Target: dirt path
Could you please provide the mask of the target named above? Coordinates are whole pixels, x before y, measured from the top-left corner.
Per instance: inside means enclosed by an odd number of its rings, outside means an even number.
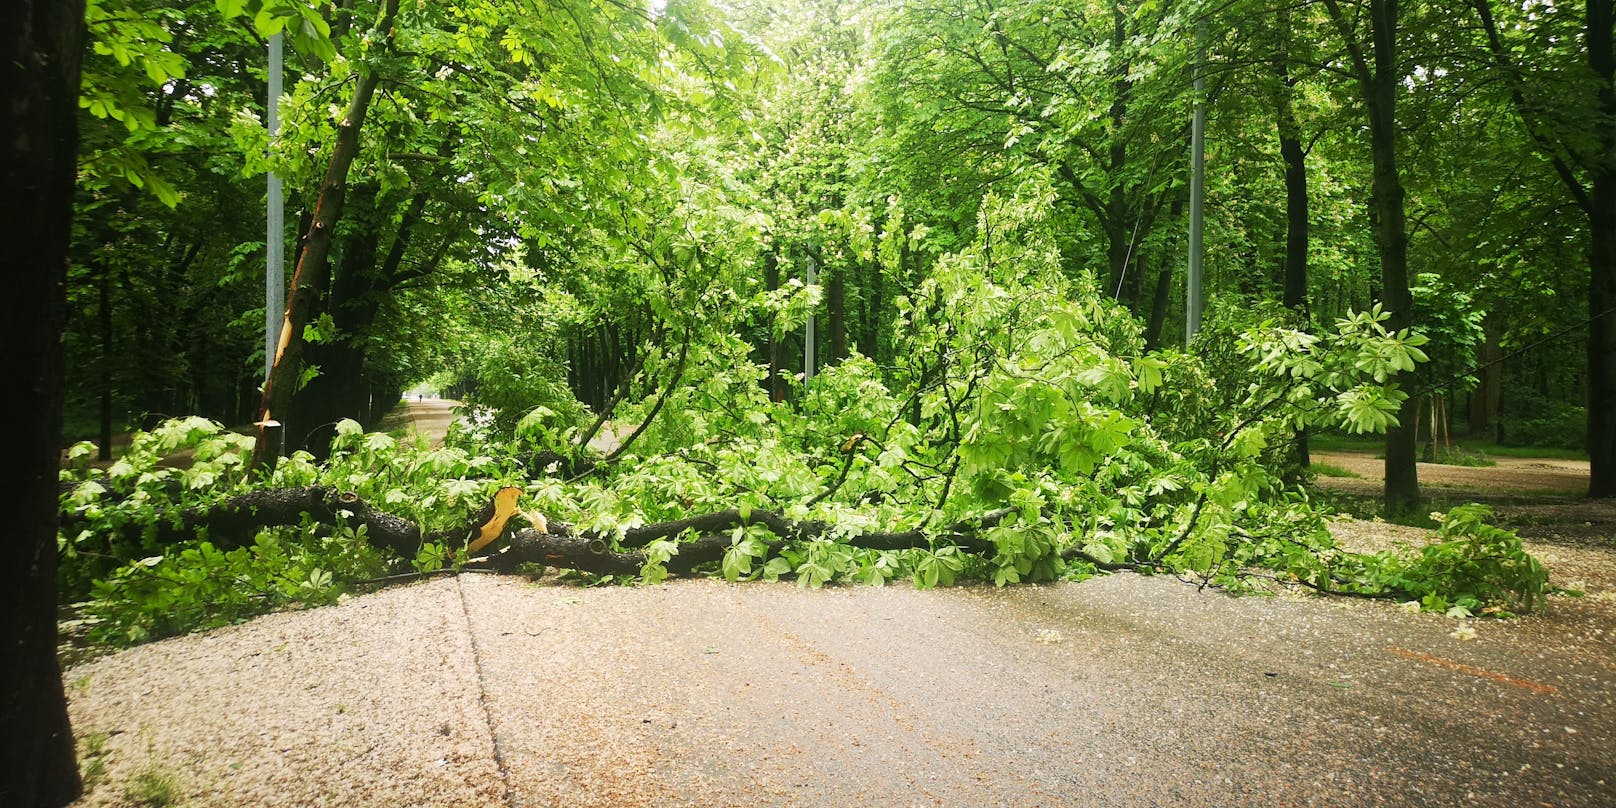
[[[1483,495],[1538,496],[1581,496],[1587,492],[1589,480],[1589,464],[1586,460],[1498,457],[1494,467],[1473,467],[1426,463],[1417,463],[1417,474],[1422,488],[1432,493],[1455,494],[1470,492]],[[1322,488],[1357,494],[1379,495],[1384,479],[1384,460],[1369,452],[1347,451],[1314,451],[1312,457],[1313,462],[1332,465],[1358,475],[1354,478],[1319,476],[1315,484]]]
[[[403,400],[381,420],[375,430],[384,432],[404,431],[407,436],[422,440],[432,447],[441,445],[449,427],[455,418],[454,408],[461,406],[461,402],[449,399],[434,398],[417,400]]]

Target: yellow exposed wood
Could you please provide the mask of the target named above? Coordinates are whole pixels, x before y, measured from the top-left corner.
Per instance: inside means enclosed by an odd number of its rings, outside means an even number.
[[[546,516],[536,510],[525,510],[520,512],[530,523],[533,528],[542,533],[549,533]]]
[[[522,489],[515,487],[505,487],[495,494],[494,501],[495,513],[491,519],[481,527],[477,538],[468,546],[467,551],[474,554],[502,535],[507,522],[517,511],[516,505]]]

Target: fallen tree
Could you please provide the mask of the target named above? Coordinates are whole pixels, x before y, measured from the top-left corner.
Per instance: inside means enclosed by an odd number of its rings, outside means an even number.
[[[910,323],[914,365],[893,374],[856,355],[825,369],[791,403],[768,401],[734,340],[704,345],[693,368],[664,357],[692,377],[630,408],[622,417],[639,423],[634,449],[581,474],[551,462],[535,477],[531,458],[583,435],[535,410],[513,436],[474,425],[441,448],[416,447],[342,421],[324,462],[294,452],[263,479],[245,472],[253,442],[200,419],[179,420],[132,440],[126,456],[105,470],[89,467],[90,445],[70,449],[62,545],[71,583],[115,644],[227,623],[282,606],[326,604],[360,583],[455,569],[519,571],[532,564],[654,584],[670,575],[713,574],[732,581],[793,579],[805,586],[909,580],[922,589],[969,579],[997,584],[1080,579],[1102,571],[1131,569],[1180,575],[1202,584],[1252,590],[1269,578],[1335,593],[1418,601],[1421,609],[1462,615],[1530,610],[1549,591],[1546,575],[1513,534],[1487,526],[1483,510],[1453,509],[1431,547],[1358,555],[1336,545],[1323,510],[1286,473],[1283,458],[1297,429],[1318,426],[1384,430],[1405,394],[1389,380],[1421,359],[1419,335],[1386,331],[1384,311],[1353,315],[1322,337],[1267,323],[1223,334],[1211,359],[1175,352],[1139,355],[1135,324],[1085,291],[1060,285],[983,295],[992,282],[967,263],[924,283]],[[162,455],[190,447],[194,462],[185,469],[161,468]]]
[[[586,530],[516,507],[521,488],[505,487],[460,527],[430,532],[404,518],[375,507],[353,493],[319,485],[291,488],[250,490],[209,506],[180,507],[149,524],[130,523],[125,531],[166,545],[204,537],[214,548],[227,551],[249,545],[261,529],[314,523],[360,531],[371,545],[409,560],[429,543],[468,553],[467,567],[511,572],[529,563],[602,575],[639,575],[652,560],[645,548],[659,541],[675,541],[676,552],[662,564],[670,575],[687,575],[721,560],[735,545],[733,530],[758,525],[776,537],[762,545],[766,552],[757,561],[772,559],[790,542],[835,541],[857,549],[883,551],[951,547],[968,554],[992,557],[1000,547],[981,535],[1019,512],[1011,508],[999,509],[934,530],[879,531],[832,538],[833,527],[821,521],[792,521],[777,511],[732,509],[630,528],[618,536]],[[1144,561],[1112,562],[1069,547],[1058,554],[1066,561],[1081,560],[1107,571],[1139,568]],[[77,507],[60,515],[65,531],[87,523],[87,510]],[[514,528],[513,516],[523,516],[528,527]]]

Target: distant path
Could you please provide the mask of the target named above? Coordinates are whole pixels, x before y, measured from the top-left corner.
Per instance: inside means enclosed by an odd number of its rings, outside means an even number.
[[[455,419],[454,408],[461,406],[461,402],[449,399],[433,398],[423,400],[405,399],[392,409],[377,425],[377,431],[388,432],[403,429],[410,435],[422,438],[432,447],[441,445],[447,433],[449,426]]]
[[[432,447],[441,446],[449,426],[456,418],[453,409],[464,405],[460,401],[434,398],[422,400],[408,399],[402,401],[384,417],[377,427],[377,431],[390,432],[401,429],[407,430],[408,434],[422,436]],[[623,427],[608,421],[588,444],[590,449],[601,454],[606,454],[616,449],[624,438],[632,431],[632,427]]]
[[[1422,488],[1435,492],[1461,493],[1472,492],[1487,495],[1519,495],[1581,496],[1587,492],[1589,481],[1589,462],[1583,459],[1496,457],[1496,466],[1474,467],[1427,463],[1417,463],[1417,475]],[[1350,493],[1378,495],[1382,491],[1384,476],[1384,460],[1367,451],[1337,451],[1312,451],[1312,462],[1329,464],[1357,474],[1361,478],[1348,478],[1319,476],[1316,481],[1317,487]]]

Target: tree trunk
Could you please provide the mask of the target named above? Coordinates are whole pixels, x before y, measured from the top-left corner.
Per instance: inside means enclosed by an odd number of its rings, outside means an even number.
[[[1407,246],[1404,195],[1397,160],[1395,99],[1398,77],[1392,52],[1396,18],[1384,16],[1391,0],[1375,0],[1376,76],[1371,105],[1371,133],[1374,169],[1373,197],[1379,220],[1376,232],[1381,268],[1381,300],[1390,314],[1388,326],[1393,332],[1412,326],[1412,300],[1407,277]],[[1418,512],[1421,500],[1416,467],[1414,374],[1405,371],[1395,378],[1400,388],[1410,394],[1399,410],[1399,424],[1388,429],[1386,439],[1384,508],[1388,515],[1397,516]]]
[[[335,423],[347,417],[365,423],[368,415],[368,388],[364,381],[365,361],[364,337],[374,317],[378,246],[377,220],[383,215],[377,208],[376,187],[367,183],[356,186],[347,206],[353,225],[342,243],[341,258],[337,261],[325,307],[335,328],[334,334],[323,334],[320,342],[305,346],[305,365],[318,368],[319,374],[294,395],[292,404],[299,417],[294,430],[285,435],[287,449],[302,449],[321,459],[328,456]]]
[[[1102,222],[1108,240],[1107,249],[1109,280],[1106,292],[1128,307],[1130,311],[1137,313],[1137,300],[1129,300],[1124,295],[1133,235],[1128,223],[1130,210],[1122,178],[1127,162],[1127,150],[1123,132],[1126,125],[1131,84],[1127,77],[1129,66],[1125,63],[1119,65],[1112,83],[1113,98],[1109,110],[1111,130],[1108,152],[1108,170],[1113,184],[1106,202],[1106,221]],[[1127,43],[1127,16],[1122,6],[1118,4],[1113,7],[1113,47],[1121,54]]]
[[[99,386],[99,437],[98,460],[107,461],[112,460],[113,420],[113,391],[112,368],[113,321],[111,301],[110,268],[103,262],[99,262],[97,276],[99,341],[98,364],[96,374]]]
[[[1306,324],[1308,316],[1308,254],[1310,233],[1308,180],[1303,146],[1291,99],[1292,83],[1282,62],[1279,69],[1281,85],[1279,105],[1277,110],[1280,152],[1285,168],[1286,202],[1286,238],[1283,280],[1283,305],[1300,315]]]
[[[1616,164],[1610,159],[1616,148],[1616,46],[1616,3],[1611,0],[1586,0],[1584,41],[1588,67],[1594,78],[1595,103],[1590,126],[1566,136],[1540,121],[1536,111],[1546,106],[1541,99],[1529,99],[1519,77],[1522,72],[1515,65],[1486,0],[1472,0],[1496,66],[1512,82],[1511,101],[1538,150],[1550,161],[1563,185],[1589,218],[1589,331],[1586,351],[1588,398],[1587,442],[1590,461],[1590,497],[1616,497]],[[1567,145],[1586,136],[1589,145]],[[1580,167],[1586,172],[1586,186],[1575,170]]]
[[[1616,497],[1616,176],[1608,170],[1606,176],[1595,179],[1591,195],[1593,203],[1590,266],[1588,365],[1589,398],[1587,436],[1590,470],[1589,497]]]
[[[1399,19],[1397,0],[1369,0],[1370,41],[1368,54],[1354,27],[1354,21],[1343,12],[1337,0],[1325,0],[1325,6],[1350,54],[1369,119],[1373,170],[1372,207],[1381,269],[1380,300],[1389,314],[1388,328],[1395,331],[1411,326],[1412,298],[1407,279],[1407,244],[1404,194],[1398,163],[1396,101],[1401,75],[1397,62],[1396,39]],[[1389,517],[1418,512],[1421,497],[1418,485],[1414,434],[1416,411],[1413,373],[1403,372],[1395,379],[1400,388],[1410,394],[1398,412],[1398,425],[1388,429],[1386,438],[1384,508]]]
[[[1146,351],[1155,350],[1160,344],[1160,338],[1164,328],[1170,299],[1173,273],[1168,267],[1159,270],[1152,302],[1152,306],[1144,336]]]
[[[785,391],[781,376],[783,360],[783,347],[776,331],[775,323],[771,321],[768,325],[768,370],[767,383],[770,400],[776,402],[784,401]],[[771,250],[765,258],[765,285],[770,292],[780,289],[780,274],[777,254]]]
[[[1588,63],[1598,82],[1598,96],[1602,122],[1597,130],[1601,160],[1591,161],[1588,211],[1591,231],[1589,266],[1589,305],[1590,319],[1587,351],[1589,400],[1587,434],[1590,463],[1590,497],[1616,497],[1616,160],[1616,45],[1616,4],[1611,0],[1588,0],[1586,14]]]
[[[1293,105],[1294,81],[1289,77],[1288,55],[1289,13],[1280,15],[1282,47],[1277,67],[1279,85],[1276,108],[1276,116],[1281,158],[1285,168],[1286,204],[1286,237],[1283,273],[1283,306],[1297,314],[1301,329],[1310,330],[1311,322],[1308,295],[1308,269],[1310,229],[1308,179],[1303,145]],[[1298,430],[1293,440],[1294,455],[1300,468],[1307,469],[1311,461],[1307,430],[1303,428]]]
[[[318,309],[318,299],[330,282],[329,258],[336,224],[341,217],[349,168],[359,151],[360,131],[379,79],[374,65],[360,69],[348,111],[338,125],[336,142],[315,206],[315,210],[293,276],[281,337],[269,376],[266,381],[260,409],[258,438],[251,463],[254,470],[273,466],[276,452],[274,429],[289,420],[291,401],[301,373],[302,331]],[[375,29],[383,53],[391,47],[399,0],[387,0]]]
[[[845,359],[847,354],[846,300],[845,267],[839,267],[831,272],[826,287],[830,355],[823,364],[828,365]]]
[[[1481,366],[1478,372],[1479,385],[1472,395],[1469,411],[1468,436],[1473,439],[1482,439],[1497,421],[1502,395],[1502,371],[1501,362],[1503,354],[1500,344],[1503,319],[1495,315],[1487,317],[1484,323],[1484,341],[1478,351],[1478,362]]]
[[[867,357],[878,364],[883,360],[880,355],[881,333],[883,329],[882,314],[884,306],[884,269],[878,258],[869,265],[869,276],[866,296],[865,317],[861,333],[859,349]]]
[[[0,7],[0,221],[8,228],[9,292],[0,298],[0,375],[16,388],[7,462],[0,465],[0,487],[7,499],[7,562],[0,570],[0,735],[0,806],[61,806],[79,797],[81,788],[57,655],[57,567],[58,481],[64,366],[62,340],[66,314],[65,286],[76,174],[77,121],[84,22],[83,0],[14,0]]]

